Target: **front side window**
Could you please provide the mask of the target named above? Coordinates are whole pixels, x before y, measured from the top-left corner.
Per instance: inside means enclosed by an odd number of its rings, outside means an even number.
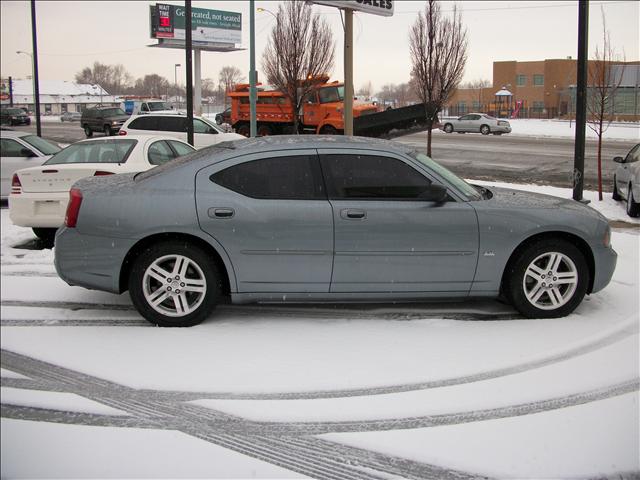
[[[400,160],[393,158],[371,155],[343,154],[321,156],[322,169],[327,179],[327,186],[329,197],[333,199],[368,199],[372,200],[385,199],[419,199],[430,187],[431,181],[412,167]]]
[[[429,170],[433,172],[455,187],[470,200],[480,200],[482,197],[475,188],[446,168],[433,160],[425,154],[415,151],[408,154],[413,158],[418,161]]]
[[[193,119],[193,123],[194,133],[211,134],[216,134],[219,132],[204,122],[198,119]]]
[[[148,150],[148,160],[150,164],[155,165],[161,165],[171,160],[176,157],[175,153],[165,141],[157,141],[150,146]]]
[[[11,139],[0,139],[0,156],[5,157],[22,157],[26,156],[22,154],[22,149],[25,148],[23,145],[16,141]]]
[[[637,161],[640,160],[640,144],[638,144],[629,152],[625,158],[625,163],[632,163]]]
[[[319,102],[322,103],[338,102],[344,99],[343,87],[341,94],[341,90],[337,87],[326,87],[318,90]]]
[[[129,155],[137,143],[137,140],[127,139],[127,140],[82,142],[71,145],[58,153],[43,164],[47,165],[78,163],[125,163]]]
[[[22,140],[31,145],[45,155],[53,155],[61,151],[61,149],[59,146],[52,143],[35,135],[22,136]]]
[[[300,155],[296,156],[269,158],[242,163],[228,168],[214,174],[209,178],[216,184],[246,196],[259,199],[298,199],[305,200],[326,198],[318,181],[317,160],[315,156]]]

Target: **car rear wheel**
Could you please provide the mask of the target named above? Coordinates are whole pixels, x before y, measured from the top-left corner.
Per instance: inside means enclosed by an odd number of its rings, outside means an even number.
[[[88,125],[86,125],[82,128],[84,128],[84,132],[86,137],[88,138],[92,137],[93,133],[93,132]]]
[[[617,201],[622,200],[622,198],[619,193],[617,189],[617,183],[616,178],[614,175],[613,184],[613,189],[612,198]]]
[[[139,313],[151,323],[164,327],[186,327],[198,324],[207,318],[218,302],[220,295],[220,275],[211,257],[200,248],[187,242],[173,241],[157,244],[147,249],[135,260],[129,276],[129,289],[132,301]]]
[[[268,125],[259,125],[257,129],[257,135],[260,136],[269,136],[273,134],[271,127]]]
[[[248,137],[250,136],[250,127],[248,123],[242,123],[236,127],[236,132],[241,135]]]
[[[489,135],[491,131],[490,132],[490,127],[487,125],[482,125],[480,128],[480,133],[481,131],[482,135]]]
[[[447,133],[452,133],[453,131],[454,130],[452,125],[448,123],[444,125],[444,131]]]
[[[633,195],[632,184],[629,184],[628,188],[627,201],[627,214],[631,217],[638,217],[640,214],[640,203],[636,202]]]
[[[584,256],[580,250],[572,244],[562,239],[549,238],[537,241],[524,248],[510,264],[506,273],[506,283],[502,289],[514,307],[528,318],[554,318],[568,315],[581,303],[589,284],[589,270]]]
[[[52,244],[54,242],[55,236],[57,229],[55,228],[41,228],[35,227],[31,229],[35,235],[40,239],[44,241]]]
[[[320,133],[320,134],[327,135],[336,135],[338,134],[338,130],[334,127],[330,125],[326,125],[321,128]]]

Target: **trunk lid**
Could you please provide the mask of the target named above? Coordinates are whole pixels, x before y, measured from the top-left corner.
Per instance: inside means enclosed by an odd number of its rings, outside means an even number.
[[[93,176],[98,172],[119,173],[123,171],[121,165],[116,164],[94,163],[88,163],[84,164],[69,164],[45,165],[21,170],[18,174],[22,187],[22,192],[28,193],[68,192],[73,184],[80,179]]]

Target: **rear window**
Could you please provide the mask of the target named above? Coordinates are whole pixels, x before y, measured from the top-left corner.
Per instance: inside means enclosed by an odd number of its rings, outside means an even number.
[[[2,112],[3,113],[11,115],[23,114],[25,113],[22,109],[16,108],[10,108],[8,109],[3,109]]]
[[[120,140],[84,142],[71,145],[58,153],[43,164],[47,165],[81,163],[125,163],[131,152],[137,143],[137,140],[131,139]]]
[[[22,136],[22,140],[31,145],[37,149],[45,155],[54,155],[62,150],[59,146],[39,137],[35,135]]]

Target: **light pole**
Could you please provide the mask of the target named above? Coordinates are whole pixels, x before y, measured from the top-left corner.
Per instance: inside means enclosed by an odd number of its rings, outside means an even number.
[[[181,64],[177,63],[174,66],[174,85],[177,89],[177,68],[181,66]]]
[[[256,9],[256,11],[262,13],[262,12],[266,12],[272,15],[276,20],[277,22],[277,16],[271,11],[267,9],[259,7],[259,8]]]
[[[35,110],[35,78],[33,68],[34,67],[33,62],[33,57],[31,53],[23,51],[16,51],[16,54],[23,54],[27,55],[31,58],[32,74],[33,97],[34,107],[34,112]]]

